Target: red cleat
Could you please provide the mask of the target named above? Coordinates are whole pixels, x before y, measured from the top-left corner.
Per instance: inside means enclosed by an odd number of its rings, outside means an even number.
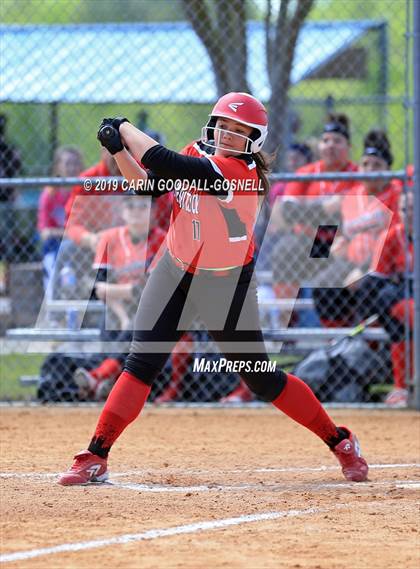
[[[87,450],[85,450],[75,455],[73,464],[69,470],[61,475],[58,481],[59,484],[64,485],[85,485],[91,482],[104,482],[108,479],[107,464],[107,460],[96,455]]]
[[[345,478],[350,481],[359,482],[367,480],[368,472],[368,465],[365,459],[361,455],[360,447],[357,437],[353,434],[345,427],[339,427],[348,433],[348,437],[340,442],[332,451],[340,463]]]

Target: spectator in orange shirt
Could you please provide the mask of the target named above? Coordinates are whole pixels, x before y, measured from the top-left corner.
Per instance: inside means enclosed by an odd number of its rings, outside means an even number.
[[[353,186],[350,181],[314,181],[310,182],[292,182],[287,184],[282,202],[282,211],[284,219],[292,227],[292,233],[281,238],[273,251],[272,264],[277,297],[295,297],[300,286],[314,277],[325,265],[321,259],[328,257],[330,246],[336,230],[329,226],[337,226],[341,205],[341,197]],[[349,120],[345,114],[330,114],[324,127],[322,136],[319,143],[320,160],[299,168],[296,173],[305,174],[331,172],[357,172],[357,165],[350,161],[351,136]],[[314,239],[314,229],[322,224],[324,228],[318,230]],[[319,259],[317,263],[309,262],[310,257]]]
[[[165,233],[156,226],[149,229],[150,219],[150,201],[142,197],[132,196],[118,196],[118,202],[125,225],[108,229],[101,232],[95,254],[93,266],[98,275],[95,287],[96,296],[106,303],[106,314],[102,329],[101,337],[103,341],[131,342],[132,335],[133,317],[146,280],[148,271],[165,238]],[[92,397],[98,400],[104,400],[121,370],[126,354],[119,353],[105,358],[99,366],[89,371],[85,368],[77,368],[74,378],[79,388],[79,398],[84,399]]]
[[[112,207],[113,201],[105,198],[114,197],[114,195],[109,196],[110,192],[106,192],[105,195],[100,195],[93,189],[88,191],[82,186],[75,186],[66,205],[66,216],[67,220],[66,229],[66,237],[70,239],[79,246],[90,249],[94,254],[102,230],[116,224],[116,221],[121,221],[121,219],[116,220],[116,213]],[[115,177],[121,175],[117,165],[111,154],[104,148],[101,153],[101,161],[80,174],[80,177]],[[78,200],[78,196],[86,198]],[[84,197],[89,195],[90,199]]]
[[[309,145],[303,142],[303,143],[292,143],[287,150],[286,157],[286,172],[297,172],[303,167],[311,163],[313,159],[313,155],[312,150]],[[272,207],[276,198],[276,197],[284,195],[286,188],[285,182],[280,181],[275,183],[270,187],[269,198],[269,202]]]
[[[411,360],[408,369],[406,363],[406,340],[407,336],[411,338],[414,322],[414,304],[412,284],[412,274],[414,266],[413,223],[413,214],[414,196],[412,190],[400,195],[400,217],[406,222],[394,224],[389,232],[385,231],[378,240],[373,256],[371,266],[371,273],[360,281],[357,291],[360,298],[359,307],[359,315],[361,320],[372,314],[378,314],[381,323],[387,331],[391,340],[391,356],[394,380],[394,385],[393,389],[384,402],[391,407],[406,407],[408,399],[408,393],[406,381],[406,375],[410,376],[413,368]],[[413,346],[410,338],[410,361],[413,355]],[[405,325],[407,321],[409,326],[408,334]]]
[[[354,303],[351,289],[346,287],[362,277],[369,268],[376,242],[381,232],[387,229],[391,223],[399,223],[399,198],[401,191],[401,183],[395,179],[390,181],[378,178],[363,181],[355,185],[349,194],[343,197],[341,209],[342,230],[335,239],[331,249],[332,258],[328,267],[317,275],[314,286],[327,288],[316,288],[313,293],[314,302],[322,324],[333,327],[350,325],[353,319]],[[360,170],[366,173],[389,170],[393,161],[390,144],[386,134],[380,130],[371,130],[364,139],[364,149],[360,164]]]
[[[82,186],[74,186],[66,205],[66,225],[63,240],[60,247],[54,278],[54,297],[66,299],[84,298],[85,292],[91,289],[90,271],[101,231],[121,223],[120,209],[117,205],[118,196],[113,191],[101,192],[95,191],[94,186],[89,192]],[[108,177],[121,176],[113,156],[105,148],[102,152],[100,162],[80,173],[80,177]]]

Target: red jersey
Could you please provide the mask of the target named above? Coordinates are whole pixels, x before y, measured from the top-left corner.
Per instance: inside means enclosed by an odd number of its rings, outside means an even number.
[[[202,189],[194,188],[193,184],[183,190],[174,190],[174,196],[170,227],[168,231],[167,242],[168,248],[172,256],[186,264],[201,268],[225,268],[247,264],[252,260],[254,249],[253,230],[258,208],[259,180],[255,163],[252,159],[248,161],[231,156],[223,157],[206,154],[197,143],[192,143],[182,150],[181,154],[209,159],[216,172],[222,175],[226,182],[232,184],[228,196],[210,195]]]
[[[69,188],[57,188],[45,187],[40,196],[38,211],[38,229],[41,231],[45,229],[56,228],[64,228],[65,222],[65,207],[70,197],[70,193]]]
[[[143,277],[151,261],[158,251],[165,236],[165,232],[157,228],[151,230],[146,238],[141,239],[137,242],[131,238],[127,225],[106,230],[101,234],[96,251],[93,268],[103,268],[112,269],[118,284],[136,283]]]
[[[350,191],[354,184],[351,180],[339,181],[332,181],[325,180],[321,181],[301,182],[291,182],[287,184],[283,196],[283,200],[296,200],[309,198],[311,200],[316,200],[317,202],[326,196],[330,196],[340,194],[345,194]],[[324,162],[322,160],[305,165],[297,170],[295,174],[318,174],[327,172]],[[310,226],[300,225],[294,227],[296,233],[305,233],[312,235],[312,230]],[[348,162],[341,170],[341,172],[354,172],[358,170],[358,166],[352,162]],[[327,241],[332,232],[325,231],[323,232],[318,232],[318,238]]]
[[[347,256],[350,261],[357,265],[362,265],[369,262],[374,249],[377,238],[381,232],[388,229],[391,224],[399,223],[399,200],[401,192],[401,184],[396,180],[392,180],[380,193],[373,195],[368,193],[363,184],[356,185],[342,200],[342,214],[343,232],[349,240]]]
[[[313,197],[313,198],[322,196],[346,193],[354,184],[351,180],[339,181],[330,181],[325,180],[321,181],[301,182],[291,182],[287,184],[284,193],[284,197]],[[328,172],[322,160],[305,165],[297,170],[295,174],[318,174]],[[358,166],[352,162],[348,162],[339,172],[357,172]]]
[[[92,189],[89,193],[82,186],[74,186],[72,190],[70,198],[66,205],[66,236],[78,244],[86,233],[96,233],[102,230],[116,225],[121,223],[121,219],[119,215],[118,196],[106,194],[99,194]],[[80,177],[108,177],[110,174],[104,162],[99,163],[84,171],[80,175]]]
[[[166,233],[168,229],[169,225],[172,208],[173,197],[172,193],[168,193],[156,199],[154,199],[151,211],[152,216],[151,227],[158,227]]]
[[[406,268],[406,259],[408,255],[408,270],[413,272],[414,264],[414,248],[412,239],[407,242],[404,224],[400,223],[392,226],[389,232],[384,231],[378,240],[376,248],[372,259],[371,270],[375,273],[384,276],[392,277],[392,276],[404,273]]]

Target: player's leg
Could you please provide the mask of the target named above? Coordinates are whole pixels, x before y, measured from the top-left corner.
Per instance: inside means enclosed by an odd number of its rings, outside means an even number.
[[[153,381],[163,367],[173,347],[184,332],[177,329],[181,314],[183,311],[188,289],[188,277],[174,286],[173,277],[164,258],[152,273],[146,285],[141,298],[136,320],[134,336],[124,369],[112,389],[101,413],[93,436],[87,450],[76,455],[74,463],[70,470],[61,476],[59,482],[64,485],[85,484],[94,481],[104,481],[107,477],[107,457],[113,444],[129,424],[133,422],[140,413],[149,395]],[[152,329],[146,330],[150,322],[151,312],[160,306],[159,315]],[[168,297],[168,289],[173,286],[168,301],[162,311],[161,300]]]
[[[394,384],[393,389],[385,399],[385,403],[391,407],[406,407],[408,403],[408,390],[406,380],[407,374],[410,378],[413,368],[413,349],[412,340],[408,341],[408,346],[406,340],[407,334],[405,329],[407,320],[409,327],[408,336],[411,336],[414,323],[414,299],[403,299],[394,304],[389,311],[387,315],[382,315],[382,321],[390,336],[391,340],[391,356]],[[409,352],[407,358],[407,348]]]
[[[268,357],[259,323],[256,283],[253,276],[250,283],[239,280],[224,329],[211,332],[227,359],[234,361],[246,361],[248,365],[242,373],[243,378],[253,392],[260,398],[269,402],[297,422],[310,430],[325,442],[334,453],[342,466],[345,477],[350,480],[361,481],[367,478],[368,467],[366,461],[361,457],[358,442],[352,433],[345,427],[336,426],[310,388],[297,377],[279,370],[264,372],[259,371],[262,362],[268,362]],[[243,347],[240,351],[234,348]]]
[[[155,399],[155,403],[164,403],[176,401],[180,395],[182,388],[183,380],[192,359],[192,355],[194,338],[192,334],[188,332],[185,332],[171,354],[171,378],[169,383],[162,393]]]

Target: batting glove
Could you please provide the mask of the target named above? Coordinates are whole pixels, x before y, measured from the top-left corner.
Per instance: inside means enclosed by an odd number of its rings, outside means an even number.
[[[117,129],[113,124],[113,119],[103,119],[100,126],[97,134],[97,138],[100,142],[103,147],[104,147],[113,155],[123,150],[124,147],[122,142],[121,137]]]

